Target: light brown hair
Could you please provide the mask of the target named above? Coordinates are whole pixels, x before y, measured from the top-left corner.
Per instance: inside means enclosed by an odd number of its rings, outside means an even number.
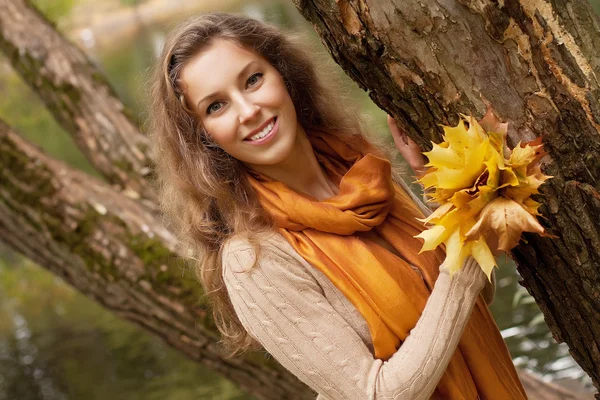
[[[240,15],[221,13],[208,13],[185,21],[169,34],[161,55],[155,66],[151,80],[151,104],[150,115],[151,153],[155,161],[161,206],[196,264],[197,275],[212,305],[214,319],[230,355],[240,352],[255,344],[240,323],[229,300],[222,278],[222,250],[224,242],[234,234],[245,234],[260,255],[259,234],[275,229],[272,221],[259,204],[257,197],[246,179],[248,169],[243,163],[230,156],[208,139],[197,116],[185,103],[185,93],[178,80],[183,66],[218,38],[230,40],[266,58],[281,74],[296,109],[298,121],[310,136],[310,129],[318,129],[344,136],[346,143],[361,152],[371,144],[363,137],[360,117],[342,102],[335,86],[325,85],[316,73],[314,62],[295,36],[284,32],[275,26]]]

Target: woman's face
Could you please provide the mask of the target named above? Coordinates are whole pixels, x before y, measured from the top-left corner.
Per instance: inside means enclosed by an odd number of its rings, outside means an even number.
[[[250,165],[275,165],[285,160],[294,146],[299,126],[294,106],[280,74],[266,59],[256,53],[228,40],[216,39],[184,66],[180,76],[189,106],[195,110],[205,130],[221,148],[235,158]]]

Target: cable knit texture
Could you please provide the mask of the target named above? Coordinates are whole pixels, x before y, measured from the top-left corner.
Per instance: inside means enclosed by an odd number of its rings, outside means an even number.
[[[474,260],[469,259],[462,270],[451,279],[445,270],[441,272],[418,323],[394,355],[387,362],[374,358],[370,333],[365,321],[357,310],[325,276],[299,256],[280,234],[274,233],[265,237],[260,260],[254,268],[250,268],[254,262],[255,256],[250,244],[240,236],[229,240],[223,249],[223,278],[233,306],[244,327],[279,362],[317,392],[321,400],[406,399],[430,399],[453,354],[477,298],[485,283],[485,276]]]

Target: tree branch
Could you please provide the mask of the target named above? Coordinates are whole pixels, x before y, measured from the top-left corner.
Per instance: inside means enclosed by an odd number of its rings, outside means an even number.
[[[0,0],[0,50],[6,54],[12,65],[22,78],[41,98],[50,112],[62,127],[72,136],[79,147],[99,173],[105,177],[109,183],[116,185],[130,197],[151,199],[155,198],[155,190],[144,178],[150,173],[150,162],[145,152],[148,144],[146,138],[127,114],[124,106],[102,75],[80,50],[70,43],[26,0]]]
[[[313,393],[292,375],[274,362],[266,363],[255,355],[229,360],[223,359],[216,346],[220,336],[214,325],[198,283],[194,279],[188,267],[176,251],[176,240],[144,206],[114,190],[104,183],[44,154],[13,131],[10,127],[0,120],[0,240],[64,279],[78,290],[118,315],[133,322],[154,333],[189,357],[210,367],[261,399],[310,399]]]

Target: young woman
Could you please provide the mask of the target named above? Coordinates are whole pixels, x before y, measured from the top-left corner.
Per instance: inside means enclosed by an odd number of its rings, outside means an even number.
[[[163,206],[198,261],[199,277],[213,304],[215,320],[233,354],[259,343],[283,365],[319,393],[322,399],[526,399],[505,345],[480,293],[487,280],[471,258],[451,280],[447,270],[438,271],[445,254],[440,250],[418,254],[422,243],[413,237],[422,230],[422,211],[401,180],[394,179],[390,163],[382,151],[364,136],[358,118],[346,109],[336,92],[319,79],[306,51],[275,27],[238,15],[211,13],[190,20],[171,32],[154,73],[152,96],[152,141]],[[405,138],[390,117],[388,122],[397,147],[417,173],[423,169],[423,159],[414,143]]]

